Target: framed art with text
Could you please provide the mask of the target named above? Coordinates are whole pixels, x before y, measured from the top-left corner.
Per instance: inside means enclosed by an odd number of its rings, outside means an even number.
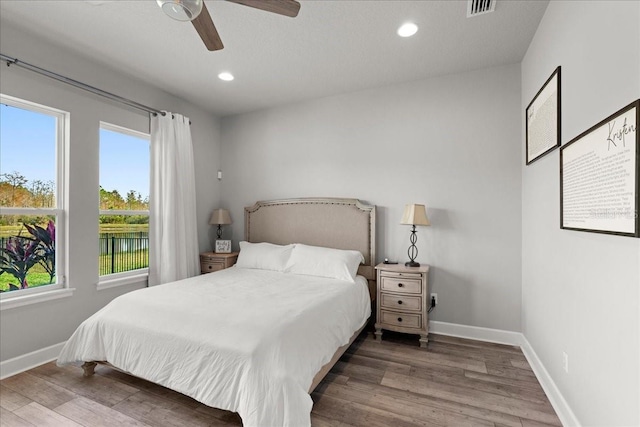
[[[231,240],[216,240],[215,243],[215,252],[218,253],[231,253]]]
[[[563,146],[560,151],[560,187],[561,228],[566,229],[611,234],[634,237],[640,237],[640,222],[639,218],[640,202],[637,191],[640,184],[639,164],[640,160],[640,138],[636,127],[640,121],[640,100],[636,100],[586,131]]]
[[[547,154],[556,148],[560,146],[561,106],[561,98],[560,94],[561,82],[561,67],[558,66],[540,89],[526,109],[525,115],[526,160],[527,165]]]

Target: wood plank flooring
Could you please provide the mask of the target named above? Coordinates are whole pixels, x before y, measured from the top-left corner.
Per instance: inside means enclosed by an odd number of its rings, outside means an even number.
[[[558,418],[519,348],[431,334],[427,351],[419,348],[417,338],[385,331],[382,343],[374,341],[371,333],[363,333],[313,393],[312,425],[317,427],[334,426],[391,426],[395,427],[424,426],[463,426],[526,427],[561,426]],[[188,397],[165,388],[102,366],[97,367],[94,377],[84,378],[79,367],[58,367],[52,362],[0,381],[0,426],[83,426],[87,427],[108,426],[242,426],[237,414],[208,407]]]

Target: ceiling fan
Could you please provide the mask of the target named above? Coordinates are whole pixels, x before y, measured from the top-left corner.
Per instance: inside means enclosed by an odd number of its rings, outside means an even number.
[[[167,15],[174,19],[181,21],[191,21],[193,25],[209,51],[222,50],[224,46],[203,0],[156,0],[158,4]],[[258,9],[290,17],[296,17],[300,8],[300,3],[295,0],[226,0],[231,2]]]

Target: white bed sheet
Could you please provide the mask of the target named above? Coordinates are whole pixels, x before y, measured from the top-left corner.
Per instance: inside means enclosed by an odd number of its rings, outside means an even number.
[[[117,298],[81,324],[63,348],[57,363],[61,365],[91,361],[106,361],[120,369],[190,396],[207,405],[240,413],[244,426],[310,426],[311,399],[308,390],[316,373],[371,315],[367,280],[359,275],[355,283],[316,277],[233,267],[225,270],[159,286],[133,291]]]

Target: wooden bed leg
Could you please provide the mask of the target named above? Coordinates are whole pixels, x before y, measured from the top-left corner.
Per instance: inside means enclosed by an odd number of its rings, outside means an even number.
[[[96,362],[86,362],[82,365],[82,369],[84,370],[83,376],[85,377],[89,377],[93,375],[94,375],[94,370],[97,364]]]

